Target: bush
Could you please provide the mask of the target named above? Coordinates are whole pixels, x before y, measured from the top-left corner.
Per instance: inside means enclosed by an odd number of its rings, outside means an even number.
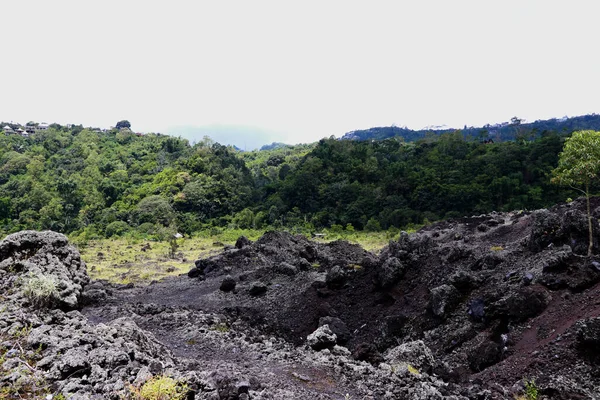
[[[26,279],[23,286],[23,293],[29,300],[34,307],[39,308],[49,307],[56,303],[58,299],[58,292],[57,283],[54,278],[44,275],[37,276],[30,274]]]
[[[126,398],[137,400],[181,400],[185,399],[189,390],[186,385],[170,377],[164,376],[156,376],[146,381],[140,388],[130,387],[130,395]]]
[[[156,226],[152,223],[147,222],[139,225],[136,229],[140,234],[147,235],[151,235],[155,234],[157,230]]]
[[[109,238],[115,236],[121,236],[128,231],[129,231],[130,227],[129,226],[126,222],[122,221],[114,221],[107,225],[105,229],[105,234],[107,238]]]
[[[374,218],[370,218],[372,219],[369,219],[364,228],[365,231],[372,232],[377,232],[381,231],[381,226],[378,220]]]

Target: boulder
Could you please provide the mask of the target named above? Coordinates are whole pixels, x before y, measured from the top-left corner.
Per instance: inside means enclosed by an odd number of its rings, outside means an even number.
[[[529,248],[533,251],[540,251],[553,243],[558,242],[561,228],[561,220],[558,215],[546,209],[534,211],[531,216],[533,223],[529,240]]]
[[[252,244],[252,240],[251,242],[247,237],[243,236],[240,236],[237,240],[235,244],[235,248],[240,249],[241,249]]]
[[[409,364],[422,372],[427,372],[431,370],[435,364],[435,360],[431,351],[422,340],[415,341],[404,343],[387,351],[384,355],[386,362],[393,365],[400,363],[404,363]]]
[[[319,320],[319,326],[328,325],[330,329],[337,337],[337,343],[342,345],[348,342],[351,337],[351,333],[346,324],[339,318],[335,317],[328,316],[326,317],[321,317]]]
[[[38,232],[34,231],[22,231],[8,236],[0,242],[0,276],[4,273],[16,276],[17,281],[21,282],[21,288],[15,296],[28,297],[32,301],[40,300],[48,306],[64,308],[74,308],[78,306],[78,302],[84,288],[89,281],[85,263],[81,259],[80,254],[76,248],[68,244],[67,236],[51,231]],[[0,281],[0,292],[5,292],[14,285],[10,279]],[[50,292],[52,299],[47,301],[42,301],[41,296]]]
[[[326,283],[328,287],[333,288],[338,288],[343,285],[347,278],[347,274],[345,270],[338,265],[334,265],[327,273],[326,278]]]
[[[518,289],[517,291],[511,292],[501,299],[490,305],[490,316],[493,318],[506,318],[512,321],[521,322],[534,317],[543,312],[550,302],[551,298],[550,294],[544,289],[537,287],[528,286]]]
[[[197,278],[204,275],[202,270],[196,267],[193,267],[188,273],[188,277],[191,278]]]
[[[297,268],[289,263],[283,262],[275,266],[275,271],[278,273],[289,276],[293,276],[297,274],[298,272]]]
[[[234,290],[236,286],[236,282],[234,278],[230,275],[227,275],[222,281],[220,286],[220,290],[226,292],[228,292]]]
[[[354,349],[352,353],[352,357],[356,360],[361,361],[365,361],[371,364],[376,365],[384,361],[383,357],[377,349],[375,345],[371,343],[359,343]]]
[[[468,364],[472,371],[479,372],[490,366],[495,364],[501,360],[502,351],[499,344],[488,339],[483,339],[470,348],[467,353]]]
[[[377,276],[377,281],[379,285],[383,288],[389,288],[395,284],[404,276],[406,268],[398,258],[394,257],[390,257],[384,261],[378,271]]]
[[[468,313],[472,319],[476,322],[482,322],[485,316],[485,303],[483,299],[479,298],[475,298],[470,301],[468,305]]]
[[[444,317],[453,310],[460,300],[460,294],[454,286],[445,284],[432,289],[431,291],[429,307],[435,316]]]
[[[600,317],[596,317],[594,318],[590,318],[583,320],[578,321],[577,326],[577,338],[578,342],[582,349],[591,350],[595,352],[600,352]]]
[[[249,294],[252,296],[259,296],[267,292],[267,285],[261,282],[254,282],[251,286],[249,290]]]
[[[327,348],[331,348],[335,346],[337,342],[337,336],[331,330],[328,325],[324,325],[319,327],[312,333],[307,337],[306,342],[309,346],[315,350],[321,350]]]

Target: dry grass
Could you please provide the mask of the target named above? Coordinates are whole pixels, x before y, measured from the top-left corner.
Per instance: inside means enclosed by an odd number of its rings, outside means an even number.
[[[259,231],[236,231],[223,233],[213,236],[203,236],[178,239],[178,247],[174,257],[170,256],[170,246],[168,242],[161,242],[129,238],[107,239],[90,241],[84,246],[80,246],[80,251],[82,258],[87,264],[89,276],[93,279],[103,279],[111,282],[124,284],[131,283],[147,283],[167,277],[185,274],[193,267],[195,260],[219,253],[223,249],[223,245],[233,245],[238,237],[243,234],[253,240],[259,239],[263,232]],[[375,233],[356,232],[347,235],[337,236],[329,236],[318,241],[325,242],[342,239],[359,244],[364,248],[370,251],[377,251],[389,243],[391,236],[385,232]]]
[[[166,277],[187,273],[193,265],[195,260],[218,252],[222,249],[222,245],[213,245],[213,240],[205,238],[196,238],[192,239],[177,239],[179,247],[175,253],[174,257],[170,257],[170,246],[168,242],[162,242],[128,239],[107,239],[89,242],[85,247],[80,248],[81,255],[88,267],[88,272],[92,279],[104,279],[117,283],[135,283],[148,282]]]

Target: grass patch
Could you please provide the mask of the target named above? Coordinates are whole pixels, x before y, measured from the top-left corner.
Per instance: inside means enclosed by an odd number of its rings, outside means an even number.
[[[23,292],[34,307],[39,308],[49,307],[57,301],[58,297],[58,290],[56,281],[51,277],[44,275],[37,276],[30,273],[25,279],[23,285]]]
[[[161,375],[151,378],[139,387],[130,386],[128,394],[123,398],[134,400],[182,400],[186,398],[189,388],[184,383],[167,376]]]
[[[103,279],[111,282],[125,284],[132,283],[141,284],[171,276],[175,276],[187,273],[193,266],[195,260],[219,253],[224,245],[233,245],[240,236],[245,236],[254,242],[265,233],[261,230],[253,230],[231,229],[222,230],[214,229],[198,232],[195,236],[177,239],[177,251],[173,254],[171,244],[167,241],[162,242],[130,237],[108,239],[90,240],[84,245],[80,245],[80,251],[82,258],[88,266],[88,273],[92,279]],[[317,239],[318,242],[326,243],[341,239],[360,245],[367,250],[377,252],[388,244],[390,240],[398,238],[399,232],[386,231],[382,232],[347,232],[335,233],[328,233],[323,239]]]

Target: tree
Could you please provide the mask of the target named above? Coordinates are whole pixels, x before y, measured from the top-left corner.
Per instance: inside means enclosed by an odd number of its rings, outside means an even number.
[[[552,182],[562,185],[566,185],[585,194],[587,205],[588,226],[589,236],[588,256],[592,256],[593,238],[592,220],[590,208],[590,184],[597,179],[600,173],[600,132],[588,130],[574,132],[571,137],[566,139],[563,151],[560,153],[558,167],[553,170],[553,177]]]
[[[121,120],[116,124],[116,128],[118,129],[122,129],[125,128],[129,129],[131,126],[130,122],[127,120]]]

